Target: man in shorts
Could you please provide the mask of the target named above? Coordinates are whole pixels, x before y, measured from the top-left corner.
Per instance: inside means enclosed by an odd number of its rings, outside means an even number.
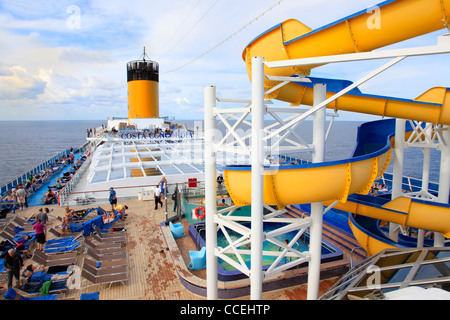
[[[112,210],[113,212],[117,204],[117,200],[116,193],[113,187],[112,188],[111,186],[110,191],[109,201],[112,207]]]

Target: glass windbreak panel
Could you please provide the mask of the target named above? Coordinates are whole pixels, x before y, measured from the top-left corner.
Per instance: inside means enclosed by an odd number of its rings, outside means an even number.
[[[387,271],[383,271],[383,275],[386,276],[391,276],[387,279],[386,283],[392,283],[403,282],[409,273],[411,271],[412,267],[405,267],[407,268],[402,268],[394,270]]]
[[[95,172],[94,176],[91,182],[92,183],[102,182],[106,181],[107,175],[107,171],[101,171],[99,172]]]
[[[119,169],[121,170],[111,170],[109,179],[112,180],[123,179],[124,177],[124,173],[123,169]]]
[[[450,258],[450,250],[439,250],[441,251],[436,250],[432,250],[427,254],[427,258],[424,260],[433,259],[441,259]]]
[[[434,263],[423,265],[420,268],[416,275],[414,280],[422,280],[432,278],[436,278],[449,277],[450,275],[450,262],[437,262],[439,263]]]
[[[380,259],[377,263],[378,266],[382,268],[391,266],[400,265],[404,263],[412,263],[416,261],[420,254],[420,250],[419,252],[408,252],[397,254],[391,254],[381,258]]]
[[[109,159],[102,159],[104,160],[100,160],[97,165],[97,166],[102,167],[100,166],[105,166],[109,165]]]

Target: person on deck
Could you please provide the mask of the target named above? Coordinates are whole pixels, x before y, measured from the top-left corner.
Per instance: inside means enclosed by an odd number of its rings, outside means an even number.
[[[17,282],[21,281],[20,280],[20,271],[23,266],[23,262],[22,258],[20,254],[16,253],[14,249],[9,249],[4,258],[4,265],[5,269],[7,272],[7,276],[8,280],[7,285],[8,290],[12,288],[12,285],[13,277],[15,277]]]
[[[112,207],[112,211],[114,211],[114,209],[117,205],[117,200],[116,193],[113,187],[111,187],[110,190],[109,201]]]
[[[167,187],[167,181],[165,177],[166,176],[163,176],[159,183],[161,191],[161,200],[164,200],[165,194],[165,190]]]
[[[155,210],[159,209],[158,208],[158,202],[163,208],[163,202],[161,200],[161,187],[159,185],[155,188],[154,192],[155,204]]]

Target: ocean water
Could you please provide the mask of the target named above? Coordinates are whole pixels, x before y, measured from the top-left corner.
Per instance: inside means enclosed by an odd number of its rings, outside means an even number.
[[[90,128],[99,127],[107,121],[93,120],[91,121],[0,121],[0,186],[24,172],[29,170],[55,155],[72,147],[77,148],[85,142],[86,129]],[[357,129],[361,122],[334,121],[326,146],[325,161],[347,159],[352,154],[356,141]],[[422,177],[423,156],[421,150],[415,148],[405,150],[405,166],[404,175],[416,178]],[[439,176],[440,154],[437,150],[432,150],[431,158],[430,181],[438,182]],[[295,131],[309,144],[312,139],[312,121],[305,121]],[[195,130],[197,125],[202,126],[202,121],[186,120],[177,120],[177,122],[186,124],[188,128]],[[306,153],[297,154],[293,155],[310,160],[310,154]],[[392,172],[392,165],[386,172]]]
[[[72,147],[76,148],[82,146],[86,141],[86,129],[90,128],[99,127],[107,121],[0,121],[0,186],[21,174],[31,169],[59,153]]]

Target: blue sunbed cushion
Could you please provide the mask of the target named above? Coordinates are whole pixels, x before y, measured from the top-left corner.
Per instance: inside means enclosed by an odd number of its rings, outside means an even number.
[[[95,291],[97,292],[88,293],[84,293],[80,295],[80,300],[99,300],[99,291]]]
[[[8,290],[3,296],[5,299],[9,299],[14,300],[16,296],[16,291],[12,288]]]

